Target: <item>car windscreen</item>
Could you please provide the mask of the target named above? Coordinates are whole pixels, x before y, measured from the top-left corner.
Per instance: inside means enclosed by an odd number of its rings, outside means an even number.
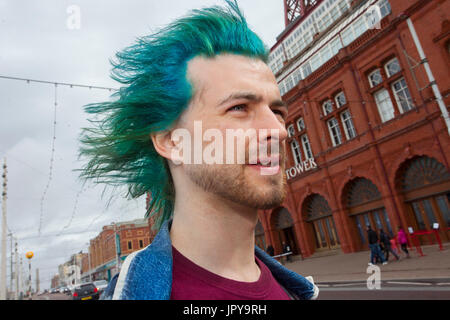
[[[84,292],[85,291],[93,292],[95,288],[95,286],[91,283],[87,284],[83,284],[77,287],[76,290],[76,291],[80,292],[80,291]]]

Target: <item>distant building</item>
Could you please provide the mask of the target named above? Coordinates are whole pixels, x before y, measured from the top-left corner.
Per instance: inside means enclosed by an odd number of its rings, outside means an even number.
[[[60,286],[72,286],[81,283],[81,269],[83,253],[80,252],[71,256],[70,260],[66,262],[58,267],[59,273],[59,280]]]
[[[81,267],[82,269],[82,280],[84,281],[104,279],[109,280],[118,272],[117,263],[119,259],[119,267],[128,255],[133,252],[144,248],[149,245],[154,236],[150,233],[149,219],[138,219],[132,221],[122,222],[105,226],[98,236],[90,240],[89,253],[83,256]]]
[[[53,276],[51,280],[51,288],[55,288],[60,287],[59,274],[57,274]]]

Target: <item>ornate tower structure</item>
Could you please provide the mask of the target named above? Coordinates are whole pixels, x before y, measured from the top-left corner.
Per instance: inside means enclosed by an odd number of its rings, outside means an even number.
[[[314,8],[321,0],[283,0],[284,2],[285,24],[286,27],[298,17],[303,16],[308,12]]]

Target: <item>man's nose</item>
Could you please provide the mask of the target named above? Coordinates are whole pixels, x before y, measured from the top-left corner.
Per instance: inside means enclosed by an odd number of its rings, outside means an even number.
[[[274,137],[274,133],[278,131],[278,139],[280,143],[287,139],[287,132],[285,122],[281,120],[280,116],[277,115],[269,106],[265,106],[260,111],[259,115],[256,120],[255,126],[257,127],[256,129],[267,129],[267,137],[260,136],[260,141],[264,139],[268,140]]]

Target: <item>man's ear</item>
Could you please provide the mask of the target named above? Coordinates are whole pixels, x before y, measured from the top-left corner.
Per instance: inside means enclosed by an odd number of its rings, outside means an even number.
[[[188,130],[183,128],[179,128],[172,130],[165,130],[149,134],[156,150],[160,155],[173,163],[173,164],[178,165],[184,163],[189,164],[191,160],[191,141],[190,134]]]
[[[169,130],[165,130],[156,132],[150,134],[150,137],[152,141],[156,151],[158,152],[158,154],[167,159],[170,160],[172,159],[171,154],[172,156],[172,151],[175,147],[175,145],[171,139],[171,131]]]

